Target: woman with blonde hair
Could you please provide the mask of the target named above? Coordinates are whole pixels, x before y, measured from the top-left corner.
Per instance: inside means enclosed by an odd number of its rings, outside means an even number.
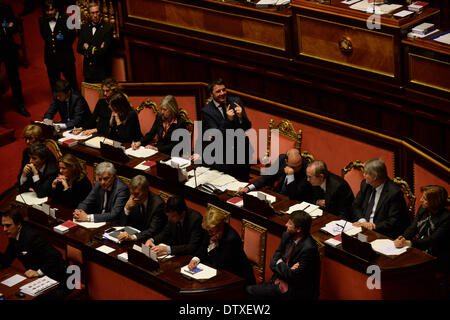
[[[188,266],[190,270],[194,270],[202,260],[218,269],[223,269],[242,277],[246,280],[246,285],[250,285],[255,283],[255,279],[252,267],[244,251],[241,239],[237,232],[226,222],[227,216],[222,212],[214,207],[210,207],[203,217],[202,226],[207,232],[195,257],[190,262]]]
[[[44,141],[43,132],[41,127],[37,125],[33,124],[32,124],[25,126],[24,131],[23,129],[22,135],[25,141],[26,145],[26,147],[23,152],[22,155],[21,169],[18,175],[19,179],[26,164],[30,163],[30,159],[28,154],[28,150],[31,145],[35,143],[43,143]]]
[[[395,246],[399,248],[406,246],[411,246],[424,251],[432,255],[437,257],[437,272],[450,273],[450,212],[445,207],[449,205],[448,200],[448,193],[446,189],[440,186],[434,185],[430,185],[420,188],[423,193],[421,200],[421,205],[412,223],[405,231],[402,236],[399,236],[394,242]]]
[[[86,172],[77,158],[71,154],[66,154],[58,160],[59,175],[53,180],[51,197],[56,202],[75,209],[79,203],[83,201],[92,189],[91,183],[87,176]]]
[[[141,145],[154,150],[170,155],[174,146],[179,142],[176,141],[172,141],[172,134],[177,129],[187,129],[187,122],[180,117],[180,109],[174,96],[168,95],[161,100],[158,113],[150,131],[139,141],[132,144],[132,149],[138,149]],[[156,136],[156,141],[153,145],[151,144]]]

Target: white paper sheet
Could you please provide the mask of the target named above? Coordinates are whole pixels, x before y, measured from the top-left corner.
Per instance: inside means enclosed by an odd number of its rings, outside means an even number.
[[[15,275],[1,282],[4,285],[11,287],[21,282],[27,278],[18,274]]]
[[[396,248],[393,241],[389,239],[378,239],[371,242],[372,249],[377,252],[386,255],[399,255],[407,251],[407,249],[410,246],[406,246],[401,248]]]
[[[100,142],[102,142],[106,144],[113,145],[114,143],[114,141],[110,139],[108,139],[104,137],[97,136],[86,141],[85,144],[85,145],[93,148],[100,149]]]
[[[114,251],[115,251],[115,249],[107,246],[105,245],[103,245],[95,249],[106,254],[108,254]]]
[[[136,150],[131,149],[133,148],[129,148],[125,150],[125,154],[139,158],[147,158],[152,156],[159,152],[157,151],[152,149],[148,149],[142,146],[141,146]]]
[[[92,137],[92,134],[88,135],[82,135],[78,134],[76,135],[71,133],[72,130],[68,130],[63,132],[63,137],[65,137],[77,140],[84,140],[88,139]]]
[[[260,191],[251,191],[253,192],[249,192],[248,194],[261,199],[261,196],[265,197],[266,200],[271,204],[275,202],[276,201],[276,197]]]
[[[343,231],[348,234],[348,230],[349,231],[355,228],[352,224],[351,222],[347,222],[347,224],[345,220],[335,220],[337,221],[332,221],[328,223],[323,227],[320,229],[334,236],[338,235],[339,234]],[[345,229],[343,230],[343,229],[345,225]]]
[[[32,206],[33,205],[40,205],[47,202],[48,201],[48,197],[38,198],[36,193],[34,192],[26,192],[16,196],[16,201],[22,203]]]
[[[105,222],[79,222],[74,219],[73,222],[77,223],[78,225],[83,227],[86,228],[91,229],[95,229],[103,226],[107,223]]]

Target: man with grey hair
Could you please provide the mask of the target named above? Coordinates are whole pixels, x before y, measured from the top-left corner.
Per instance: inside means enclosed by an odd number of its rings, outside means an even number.
[[[118,222],[122,210],[126,203],[129,196],[129,191],[127,185],[120,179],[116,175],[116,170],[111,162],[103,162],[98,164],[95,170],[95,174],[98,179],[93,188],[84,201],[79,204],[77,209],[74,212],[74,217],[76,221],[85,222],[103,222],[107,221]]]
[[[353,214],[356,221],[353,225],[365,227],[370,230],[374,230],[392,238],[395,238],[403,232],[408,224],[408,217],[403,193],[401,189],[388,177],[385,162],[381,159],[376,158],[366,162],[364,166],[364,179],[361,183],[360,189],[353,203]]]
[[[124,226],[130,226],[142,231],[135,235],[130,235],[126,232],[121,232],[118,237],[118,241],[142,241],[156,235],[162,231],[167,222],[167,217],[165,213],[163,200],[157,195],[153,193],[149,190],[149,184],[147,179],[142,175],[138,175],[131,179],[129,186],[130,196],[121,213],[120,224]]]
[[[318,205],[327,212],[337,215],[342,218],[348,220],[352,220],[352,204],[354,200],[354,195],[348,183],[341,177],[328,171],[326,164],[320,160],[316,160],[309,164],[306,170],[307,179],[313,187],[313,203]]]
[[[79,40],[77,46],[77,52],[84,56],[83,63],[83,73],[85,81],[91,83],[101,83],[103,80],[111,75],[111,62],[112,54],[111,49],[113,38],[113,31],[110,25],[102,19],[101,15],[100,6],[96,3],[91,3],[88,5],[89,17],[89,22],[82,25],[79,36]]]

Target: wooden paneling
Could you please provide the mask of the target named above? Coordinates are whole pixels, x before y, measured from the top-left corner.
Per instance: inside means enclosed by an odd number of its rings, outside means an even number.
[[[145,20],[183,29],[189,31],[194,31],[249,43],[264,46],[278,50],[285,51],[287,46],[284,28],[283,24],[261,19],[251,18],[236,14],[205,8],[197,7],[187,4],[169,1],[143,0],[126,1],[129,17]]]
[[[437,89],[444,90],[450,93],[450,63],[442,61],[413,54],[409,54],[410,81],[414,83],[420,84],[431,87]]]
[[[395,69],[394,48],[394,41],[393,35],[385,34],[377,32],[345,25],[305,16],[297,15],[297,19],[299,42],[299,54],[360,69],[383,74],[390,76],[394,76]],[[353,52],[347,55],[342,53],[339,47],[339,41],[344,38],[351,41]]]

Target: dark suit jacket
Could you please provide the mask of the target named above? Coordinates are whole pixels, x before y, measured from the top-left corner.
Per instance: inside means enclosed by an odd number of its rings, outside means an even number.
[[[16,19],[12,10],[9,4],[0,3],[0,23],[4,21],[8,23],[13,22],[13,27],[4,27],[0,25],[0,47],[2,48],[0,51],[0,63],[4,60],[9,59],[17,55],[17,47],[14,41],[13,35],[18,32],[17,24]]]
[[[227,150],[226,145],[226,129],[234,129],[232,130],[242,129],[244,132],[251,128],[251,123],[246,114],[245,108],[241,100],[237,97],[227,96],[226,106],[230,105],[230,108],[234,109],[237,102],[242,108],[242,115],[243,113],[242,124],[236,115],[232,121],[229,121],[227,117],[224,118],[215,105],[212,99],[202,110],[202,137],[204,132],[209,129],[218,129],[222,133],[223,141],[223,164],[214,163],[212,167],[220,171],[230,174],[243,180],[249,180],[250,161],[253,151],[249,141],[248,137],[245,137],[245,148],[239,148],[237,144],[237,139],[234,139],[232,150]],[[245,165],[237,164],[237,153],[242,151],[245,150]],[[225,154],[230,152],[233,154],[234,164],[226,164]],[[203,151],[211,142],[209,141],[203,141]],[[201,137],[199,137],[198,142],[202,141]]]
[[[79,127],[90,117],[91,113],[88,105],[85,99],[78,93],[72,90],[71,96],[69,98],[69,107],[67,107],[67,102],[61,102],[54,96],[53,100],[49,108],[45,114],[43,118],[46,119],[52,119],[58,111],[60,115],[62,123],[65,123],[68,129],[75,127]]]
[[[28,224],[24,223],[19,235],[19,240],[9,239],[9,243],[5,253],[0,253],[0,263],[2,267],[7,267],[12,263],[15,258],[19,259],[27,270],[31,269],[36,271],[41,270],[46,275],[53,279],[61,282],[65,277],[66,265],[59,251],[54,248],[41,234],[33,229]]]
[[[209,252],[207,250],[209,243],[209,236],[206,232],[198,251],[196,255],[204,262],[211,264],[214,268],[223,269],[242,277],[246,280],[246,285],[250,285],[255,283],[255,279],[252,267],[244,251],[242,241],[237,233],[229,224],[225,223],[224,231],[222,237],[219,241],[218,246]]]
[[[99,135],[107,135],[110,130],[109,123],[111,116],[111,110],[108,105],[109,105],[106,99],[102,98],[103,99],[99,99],[92,114],[82,126],[85,129],[91,129],[96,128]]]
[[[39,198],[49,196],[51,195],[51,187],[53,180],[57,177],[58,173],[58,169],[56,160],[52,153],[50,155],[46,162],[44,170],[42,175],[40,175],[40,179],[36,182],[33,181],[33,173],[28,174],[26,182],[22,185],[20,185],[20,174],[19,179],[18,186],[19,184],[19,190],[21,193],[29,191],[29,188],[33,188]],[[21,171],[23,173],[23,166]]]
[[[187,122],[179,117],[177,119],[177,124],[173,124],[169,127],[168,131],[164,137],[162,137],[163,131],[164,132],[162,115],[158,114],[154,122],[152,127],[148,133],[141,139],[141,143],[143,146],[147,145],[152,142],[155,136],[157,137],[157,141],[155,147],[157,147],[159,152],[169,155],[171,155],[172,148],[179,142],[171,140],[172,134],[176,129],[187,129]]]
[[[376,226],[375,232],[376,231],[392,238],[396,238],[404,231],[408,224],[408,216],[404,196],[402,191],[392,180],[388,179],[386,181],[380,196],[376,209],[373,222]],[[353,214],[356,221],[362,218],[365,218],[364,214],[366,210],[373,188],[363,179],[360,189],[353,203]]]
[[[294,174],[295,180],[287,185],[287,192],[290,199],[294,200],[312,202],[312,188],[311,184],[307,181],[306,172],[307,163],[303,161],[302,167],[299,171]],[[273,186],[277,181],[277,184],[274,189],[274,191],[280,193],[284,182],[286,177],[284,170],[286,166],[286,153],[279,156],[277,163],[274,164],[275,168],[279,167],[276,175],[264,175],[253,183],[253,184],[257,189],[266,186]]]
[[[204,231],[201,225],[202,223],[202,217],[200,213],[192,209],[188,208],[182,223],[182,229],[181,242],[177,242],[177,228],[176,223],[168,222],[162,232],[154,237],[154,243],[156,244],[163,243],[170,246],[172,255],[192,255],[197,251],[204,236]]]
[[[280,258],[286,261],[289,250],[293,241],[290,233],[284,232],[279,246],[273,256],[270,263],[270,267],[274,274],[272,280],[278,279],[283,280],[288,283],[288,290],[285,294],[288,298],[309,299],[317,299],[320,291],[320,258],[316,241],[310,235],[300,239],[292,251],[288,264],[284,262],[276,263]],[[295,270],[291,270],[291,267],[299,261],[300,266]]]
[[[167,217],[164,210],[164,202],[159,196],[148,190],[148,200],[145,214],[141,214],[140,206],[135,206],[130,209],[129,215],[124,214],[126,213],[122,209],[120,223],[123,226],[130,226],[142,231],[136,235],[138,241],[143,241],[159,233],[163,229],[167,222]]]
[[[71,30],[68,29],[66,24],[68,17],[60,13],[59,15],[53,32],[51,30],[47,18],[43,17],[39,18],[39,23],[40,33],[45,42],[44,51],[44,60],[46,65],[59,68],[69,64],[73,64],[75,61],[72,45],[76,37],[75,29]],[[62,36],[63,39],[57,39]]]
[[[105,190],[101,188],[99,182],[95,183],[94,187],[83,202],[78,205],[78,209],[82,209],[89,214],[94,214],[94,221],[97,222],[113,221],[118,222],[121,213],[128,199],[130,194],[128,186],[117,177],[116,177],[111,187],[111,191],[107,199],[107,205],[104,213],[101,213],[103,205],[105,193]]]
[[[344,219],[348,220],[352,220],[352,204],[354,200],[354,196],[352,191],[348,183],[342,178],[330,172],[326,180],[326,192],[319,186],[313,187],[313,202],[314,204],[319,200],[325,199],[325,211],[336,215]]]
[[[413,221],[405,231],[402,236],[406,239],[411,240],[413,247],[423,250],[437,257],[437,268],[439,272],[443,272],[450,273],[450,213],[448,210],[442,209],[435,214],[433,214],[427,209],[421,206],[418,211]],[[430,218],[434,228],[430,236],[428,236],[418,228],[418,224],[422,222],[429,218]],[[414,236],[418,235],[417,240]]]
[[[92,23],[87,23],[82,25],[79,35],[79,40],[77,46],[77,52],[84,56],[83,63],[83,72],[86,82],[101,82],[111,74],[111,65],[112,49],[113,31],[110,25],[103,20],[96,26],[96,31],[94,35],[92,35]],[[84,49],[84,42],[89,45],[88,49]],[[101,48],[102,43],[104,43],[104,47]]]
[[[90,181],[86,175],[84,178],[78,181],[74,181],[72,185],[69,189],[65,191],[61,183],[57,184],[55,189],[52,189],[51,198],[56,202],[64,205],[70,208],[75,209],[88,195],[92,189],[92,185]]]
[[[139,121],[137,113],[133,110],[128,113],[127,118],[122,124],[118,126],[115,123],[110,129],[110,131],[107,137],[113,140],[121,142],[126,142],[130,143],[136,141],[140,141],[142,135]]]

